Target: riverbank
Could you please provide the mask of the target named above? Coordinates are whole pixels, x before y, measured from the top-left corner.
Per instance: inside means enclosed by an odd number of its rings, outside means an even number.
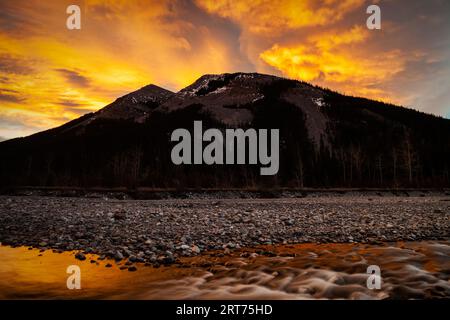
[[[20,196],[0,196],[0,243],[12,246],[29,246],[43,250],[53,249],[57,251],[79,251],[78,259],[85,260],[87,254],[95,253],[102,259],[126,260],[130,263],[145,263],[158,266],[174,263],[181,257],[194,256],[206,251],[218,250],[225,254],[238,248],[275,244],[320,243],[372,243],[400,241],[448,240],[450,236],[450,197],[445,195],[427,196],[376,196],[356,195],[333,196],[324,195],[315,197],[271,199],[181,199],[159,200],[120,200],[100,198],[80,198]]]
[[[177,189],[171,188],[148,188],[144,187],[132,188],[110,188],[54,187],[37,187],[25,186],[23,187],[4,187],[0,188],[0,195],[5,196],[38,196],[92,198],[124,200],[148,200],[171,199],[257,199],[323,197],[352,196],[356,196],[377,197],[382,196],[419,197],[450,196],[450,188],[332,188],[218,188],[210,188],[206,189],[192,188]]]

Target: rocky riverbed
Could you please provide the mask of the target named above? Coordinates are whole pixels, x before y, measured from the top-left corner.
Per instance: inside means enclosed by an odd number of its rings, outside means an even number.
[[[78,251],[77,259],[84,260],[87,254],[96,253],[100,260],[109,258],[128,263],[130,271],[134,271],[132,264],[141,262],[155,266],[175,263],[179,257],[198,255],[205,251],[218,250],[218,255],[227,254],[236,249],[270,244],[317,243],[373,243],[397,241],[448,240],[450,236],[450,197],[444,194],[426,196],[351,195],[337,196],[328,195],[299,198],[265,199],[181,199],[159,200],[122,200],[78,198],[19,196],[0,196],[0,241],[3,245],[36,247],[43,250],[52,249],[56,251]]]

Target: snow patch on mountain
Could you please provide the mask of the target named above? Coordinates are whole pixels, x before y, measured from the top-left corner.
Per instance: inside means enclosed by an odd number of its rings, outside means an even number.
[[[218,80],[224,80],[224,75],[205,75],[201,77],[191,85],[180,91],[179,93],[184,96],[195,96],[199,94],[202,90],[206,90],[208,89],[211,82],[211,81]]]
[[[323,98],[312,98],[312,101],[319,107],[321,107],[325,106],[325,103]]]
[[[221,87],[207,94],[220,94],[230,89],[228,88],[230,87],[224,86],[222,87]]]

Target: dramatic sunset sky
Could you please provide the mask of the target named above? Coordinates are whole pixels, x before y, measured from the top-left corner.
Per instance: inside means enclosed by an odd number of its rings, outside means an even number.
[[[267,73],[303,80],[345,93],[391,102],[450,118],[450,0],[420,0],[245,0],[140,1],[126,0],[113,1],[101,0],[0,0],[0,140],[26,135],[56,126],[90,111],[97,110],[122,95],[151,83],[176,91],[189,84],[203,74],[244,71]],[[371,4],[378,4],[382,11],[382,30],[371,31],[366,28],[366,7]],[[66,29],[66,7],[71,4],[80,5],[82,12],[82,30],[71,30]]]

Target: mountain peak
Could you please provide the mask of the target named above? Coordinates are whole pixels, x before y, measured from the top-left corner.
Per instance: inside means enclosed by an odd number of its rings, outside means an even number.
[[[115,102],[123,100],[129,102],[136,104],[140,103],[144,104],[148,104],[150,102],[160,102],[169,98],[175,93],[168,90],[153,84],[149,84],[137,90],[118,98]]]
[[[112,103],[95,113],[94,118],[101,118],[116,119],[131,120],[137,122],[143,122],[150,112],[171,97],[174,93],[170,91],[153,84],[149,84],[135,91],[125,95],[117,99]]]
[[[238,72],[236,73],[206,74],[197,79],[194,83],[181,90],[161,105],[158,109],[164,112],[172,112],[193,105],[201,106],[202,112],[212,115],[215,119],[228,125],[239,125],[251,122],[253,118],[253,109],[265,99],[267,95],[280,94],[292,96],[292,91],[295,90],[295,99],[299,96],[308,96],[310,99],[301,104],[300,108],[311,105],[312,112],[315,112],[316,106],[311,99],[319,99],[323,96],[313,87],[304,83],[271,75],[256,73],[248,73]]]
[[[219,90],[230,84],[236,83],[241,85],[246,82],[252,82],[256,84],[267,83],[281,78],[275,76],[257,73],[247,73],[239,72],[237,73],[207,74],[206,74],[197,79],[194,83],[183,89],[179,93],[185,96],[197,96],[206,95],[219,89],[218,93],[226,89]]]

